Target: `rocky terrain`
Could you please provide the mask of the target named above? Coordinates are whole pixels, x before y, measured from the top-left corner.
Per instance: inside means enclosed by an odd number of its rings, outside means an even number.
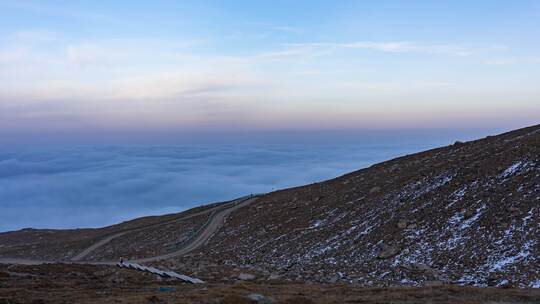
[[[347,282],[370,286],[384,286],[393,285],[420,286],[426,284],[453,283],[462,285],[540,287],[540,141],[540,125],[500,135],[465,143],[457,142],[453,145],[395,159],[321,183],[270,193],[249,206],[234,213],[226,225],[197,256],[198,260],[206,259],[228,265],[248,265],[295,280],[319,282]]]
[[[181,293],[193,300],[202,293],[219,300],[210,303],[252,303],[247,298],[251,293],[273,295],[278,302],[285,302],[300,296],[307,303],[384,302],[417,303],[419,298],[436,303],[486,303],[513,298],[512,302],[537,303],[540,281],[540,126],[535,126],[470,142],[457,142],[452,145],[394,159],[327,181],[261,195],[227,214],[225,223],[203,243],[184,255],[155,261],[149,264],[200,278],[210,284],[205,286],[176,287],[152,299],[162,282],[142,274],[133,275],[136,282],[131,285],[131,274],[110,266],[74,265],[11,266],[31,275],[10,274],[12,268],[4,270],[0,291],[7,295],[20,293],[26,288],[39,289],[48,272],[64,280],[56,285],[43,285],[43,291],[69,289],[87,296],[99,294],[123,302],[117,296],[127,290],[135,296],[130,303],[150,301],[184,301],[177,296]],[[121,257],[132,259],[154,257],[182,247],[187,240],[198,233],[215,214],[230,207],[232,203],[219,203],[161,217],[147,217],[100,229],[56,230],[24,230],[0,234],[0,258],[19,258],[39,260],[88,261],[114,261]],[[65,281],[65,276],[83,271],[89,273],[80,283]],[[112,285],[110,292],[93,287],[89,281]],[[112,283],[110,277],[125,275],[125,281]],[[498,288],[477,289],[469,286]],[[35,276],[32,271],[46,273]],[[106,275],[94,274],[103,270]]]
[[[403,304],[422,303],[460,304],[495,303],[538,303],[540,299],[540,290],[533,290],[509,288],[480,288],[456,286],[442,286],[419,289],[402,287],[388,288],[359,288],[350,284],[306,284],[275,280],[241,280],[237,278],[235,282],[211,281],[206,284],[189,285],[173,280],[165,280],[149,274],[107,266],[54,264],[26,266],[22,265],[0,265],[0,304],[37,303],[41,304],[52,303],[171,303],[246,304],[253,303],[268,304],[272,303],[299,304],[330,303],[399,303]],[[238,270],[230,269],[225,276],[238,276]]]

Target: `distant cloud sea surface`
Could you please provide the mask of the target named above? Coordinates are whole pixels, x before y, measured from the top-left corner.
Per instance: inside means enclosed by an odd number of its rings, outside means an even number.
[[[63,147],[55,146],[36,148],[0,149],[0,232],[28,227],[45,228],[101,227],[136,217],[177,212],[206,203],[228,200],[252,193],[260,193],[320,181],[362,168],[383,160],[433,147],[439,143],[428,142],[404,144],[393,140],[385,143],[338,145],[208,145],[146,146],[77,146]]]

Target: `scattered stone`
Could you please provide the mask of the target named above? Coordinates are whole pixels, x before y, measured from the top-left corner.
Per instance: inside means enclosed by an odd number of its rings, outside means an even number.
[[[281,276],[277,274],[271,274],[268,278],[268,280],[277,280],[281,279]]]
[[[408,221],[405,219],[400,219],[397,224],[397,227],[401,229],[405,229],[407,227]]]
[[[381,188],[377,186],[376,186],[372,188],[371,188],[369,192],[371,194],[376,193],[381,191]]]
[[[511,216],[512,214],[513,216],[519,214],[519,209],[515,207],[511,206],[512,207],[508,207],[507,210],[510,214],[511,212]]]
[[[109,281],[113,284],[123,284],[125,281],[124,277],[120,275],[120,273],[119,272],[115,272],[111,277],[110,275]]]
[[[411,266],[412,269],[425,272],[432,271],[433,269],[429,266],[425,264],[421,263],[412,263]]]
[[[445,284],[444,281],[436,280],[432,280],[428,281],[425,281],[423,285],[425,286],[423,287],[434,287],[441,286]]]
[[[248,299],[244,297],[237,295],[227,295],[222,299],[221,304],[251,304],[251,301]]]
[[[253,294],[249,294],[246,298],[250,300],[252,304],[253,303],[262,304],[267,304],[274,303],[274,301],[273,299],[260,294],[255,294],[254,292]]]
[[[426,264],[422,263],[413,263],[410,265],[410,269],[422,272],[426,275],[434,279],[433,281],[437,281],[446,282],[447,280],[438,270],[433,268]]]
[[[379,259],[384,259],[392,257],[396,255],[400,252],[400,249],[398,247],[381,243],[380,246],[380,250],[378,256]]]
[[[244,273],[242,273],[238,275],[238,279],[245,281],[249,281],[257,279],[256,278],[256,276],[252,274]]]
[[[157,304],[158,303],[163,303],[163,301],[159,298],[156,296],[154,295],[147,298],[147,303]]]
[[[329,283],[334,284],[338,282],[339,278],[336,276],[334,276],[328,279],[328,281]]]
[[[174,288],[172,287],[166,286],[162,286],[158,288],[158,292],[169,292],[174,291]]]
[[[399,168],[400,167],[399,164],[395,164],[391,166],[388,171],[392,173],[393,172]]]
[[[407,228],[408,229],[413,229],[417,227],[416,223],[412,223],[408,225]]]
[[[464,217],[468,219],[469,218],[471,217],[476,213],[472,210],[466,210],[464,213]]]
[[[297,297],[291,298],[286,300],[284,303],[287,304],[314,304],[315,302],[305,297],[299,296]]]

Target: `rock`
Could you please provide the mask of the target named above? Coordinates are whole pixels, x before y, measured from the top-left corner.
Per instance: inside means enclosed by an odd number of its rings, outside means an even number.
[[[315,302],[305,297],[301,296],[296,296],[298,297],[295,297],[287,299],[284,303],[287,304],[314,304]]]
[[[250,300],[244,297],[237,295],[228,295],[224,297],[220,303],[223,304],[250,304],[251,302]]]
[[[399,165],[397,164],[395,164],[391,166],[388,171],[391,173],[398,169],[399,167]]]
[[[426,272],[432,271],[433,269],[429,266],[425,264],[421,263],[411,263],[411,268],[415,270]]]
[[[249,294],[246,298],[251,301],[251,303],[263,304],[267,304],[274,303],[274,300],[270,298],[260,294],[258,294],[252,293],[254,294]]]
[[[111,272],[104,270],[100,270],[102,271],[97,271],[93,272],[93,275],[96,277],[106,277]]]
[[[397,224],[397,227],[401,229],[405,229],[407,227],[408,221],[405,219],[400,219]]]
[[[109,278],[109,282],[113,284],[123,284],[125,281],[124,277],[118,272],[116,272]]]
[[[510,216],[518,216],[520,214],[520,210],[518,208],[514,207],[510,207],[506,210],[510,213]]]
[[[414,223],[412,223],[408,225],[407,228],[408,229],[413,229],[417,227],[418,226]]]
[[[378,254],[378,258],[380,259],[384,259],[392,257],[396,255],[400,252],[400,249],[398,247],[381,243],[380,246],[380,250]]]
[[[245,281],[248,281],[255,280],[256,276],[252,274],[244,273],[242,273],[238,275],[238,279]]]
[[[467,218],[468,218],[472,217],[475,213],[474,211],[470,210],[466,210],[464,213],[464,217]]]
[[[333,276],[335,277],[332,277],[328,279],[328,283],[334,284],[338,282],[339,278],[337,276]]]
[[[508,212],[509,212],[513,213],[518,211],[519,209],[515,207],[511,206],[507,208]]]
[[[162,286],[158,288],[157,291],[160,292],[169,292],[174,291],[174,288],[169,286]]]
[[[444,282],[439,280],[432,280],[430,281],[425,281],[423,285],[426,287],[433,287],[440,286],[444,285]]]
[[[164,303],[164,301],[163,301],[159,298],[156,296],[154,295],[146,298],[148,304],[149,303],[155,304],[160,303]]]
[[[271,274],[268,278],[268,280],[277,280],[281,279],[281,276],[277,274]]]
[[[445,277],[436,269],[433,268],[426,264],[420,263],[413,263],[410,265],[411,269],[422,272],[428,276],[434,279],[434,281],[439,281],[443,282],[443,283],[447,281]]]
[[[377,186],[376,186],[372,188],[371,188],[369,192],[371,194],[376,193],[381,191],[381,188]]]

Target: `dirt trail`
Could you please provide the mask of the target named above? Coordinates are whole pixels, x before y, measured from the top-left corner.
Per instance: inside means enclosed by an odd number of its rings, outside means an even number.
[[[0,264],[10,264],[29,265],[35,265],[51,263],[51,261],[31,260],[27,259],[13,258],[0,258]]]
[[[212,236],[216,232],[222,227],[226,219],[232,212],[249,204],[256,200],[258,198],[255,197],[247,199],[242,199],[238,200],[239,202],[235,201],[235,206],[225,209],[220,212],[216,213],[210,220],[206,227],[194,240],[189,243],[184,247],[174,252],[162,255],[146,258],[133,260],[130,262],[141,263],[156,261],[184,255],[197,249],[204,245]]]
[[[229,215],[234,211],[247,205],[256,200],[258,196],[247,197],[243,197],[225,204],[178,219],[172,221],[184,220],[207,213],[213,213],[202,231],[191,241],[187,245],[176,251],[167,254],[151,257],[141,259],[131,260],[131,262],[140,263],[156,261],[183,255],[193,251],[199,248],[207,242],[212,236],[216,232],[220,229]],[[132,229],[120,232],[107,237],[93,244],[74,257],[67,263],[80,264],[111,265],[115,265],[117,261],[106,261],[102,262],[88,261],[83,261],[83,259],[96,249],[125,234],[131,232],[150,228],[151,226]],[[13,258],[0,258],[0,264],[13,264],[32,265],[53,263],[56,261],[33,260]],[[153,224],[152,226],[163,224],[164,222]]]
[[[76,262],[81,261],[85,258],[91,253],[97,249],[105,245],[113,240],[126,234],[132,232],[140,231],[151,227],[173,222],[185,220],[216,211],[227,206],[232,205],[239,200],[235,200],[224,205],[220,205],[213,208],[196,213],[180,218],[168,221],[156,223],[150,226],[141,227],[127,230],[111,235],[93,244],[72,258],[70,260]]]

